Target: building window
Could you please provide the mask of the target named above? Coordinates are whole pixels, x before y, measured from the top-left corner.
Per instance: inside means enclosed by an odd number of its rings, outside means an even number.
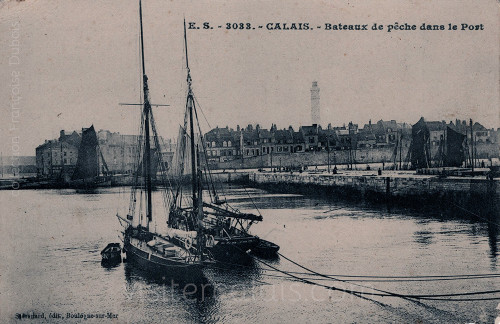
[[[225,141],[223,141],[223,147],[227,147],[227,142]]]
[[[232,145],[231,141],[228,141],[228,146],[230,147]]]
[[[212,147],[216,147],[216,145],[215,141],[212,141]]]

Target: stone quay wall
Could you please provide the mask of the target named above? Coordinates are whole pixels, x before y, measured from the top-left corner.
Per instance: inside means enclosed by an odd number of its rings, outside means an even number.
[[[304,192],[308,191],[314,194],[328,194],[342,196],[353,196],[365,198],[373,198],[384,201],[394,201],[411,204],[430,203],[454,203],[460,206],[471,206],[477,204],[500,206],[500,179],[489,180],[470,177],[466,178],[453,177],[443,178],[436,176],[405,174],[390,174],[384,175],[369,174],[338,174],[334,175],[328,174],[288,173],[255,172],[248,175],[250,182],[258,186],[272,188],[277,188],[282,191],[292,190]]]

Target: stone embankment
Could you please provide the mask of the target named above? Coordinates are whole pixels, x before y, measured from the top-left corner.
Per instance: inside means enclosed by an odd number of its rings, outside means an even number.
[[[350,198],[358,198],[401,203],[406,204],[435,203],[449,203],[464,206],[483,205],[498,206],[500,199],[500,178],[488,179],[484,177],[442,177],[434,175],[418,175],[413,172],[397,171],[385,171],[379,176],[377,172],[359,171],[344,171],[338,174],[298,172],[291,173],[257,172],[249,174],[249,179],[254,185],[280,191],[308,193],[322,195],[329,195]]]

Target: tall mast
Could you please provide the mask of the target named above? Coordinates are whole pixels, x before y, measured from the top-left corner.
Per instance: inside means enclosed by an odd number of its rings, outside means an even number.
[[[151,106],[149,100],[148,80],[145,69],[144,56],[143,34],[142,13],[142,2],[143,1],[139,0],[140,27],[141,57],[142,62],[143,82],[144,110],[143,109],[145,124],[144,122],[145,132],[145,151],[143,157],[143,163],[144,167],[146,184],[147,196],[147,208],[148,230],[149,228],[149,224],[152,220],[152,195],[151,172],[150,142],[150,114]]]
[[[403,135],[403,131],[401,128],[400,132],[399,141],[399,170],[401,170],[402,166],[402,146],[403,142],[402,141]]]
[[[202,224],[204,215],[203,214],[203,207],[202,188],[201,179],[202,179],[200,162],[201,162],[198,148],[195,149],[194,124],[193,119],[193,110],[195,109],[192,89],[191,84],[192,80],[191,80],[188,57],[188,53],[186,29],[186,23],[184,18],[184,36],[186,56],[187,79],[188,87],[187,106],[189,111],[190,131],[191,160],[192,182],[193,215],[193,218],[197,220],[197,242],[198,252],[201,257],[202,262],[203,260],[203,252],[205,243]]]
[[[64,182],[64,167],[63,150],[63,144],[61,140],[60,147],[60,151],[61,151],[60,155],[61,169],[60,176],[63,180]]]
[[[474,156],[474,138],[473,127],[473,123],[472,119],[470,119],[470,123],[471,137],[471,162],[472,172],[474,172],[474,163],[475,165]]]
[[[193,115],[194,103],[192,89],[191,84],[192,80],[191,79],[188,58],[188,52],[186,30],[186,23],[184,18],[184,36],[186,56],[187,79],[188,87],[187,105],[188,109],[190,125],[190,140],[191,162],[192,184],[193,213],[197,211],[198,205],[197,194],[198,190],[197,185],[198,185],[196,177],[198,176],[197,171],[196,161],[197,157],[195,150],[194,128]]]

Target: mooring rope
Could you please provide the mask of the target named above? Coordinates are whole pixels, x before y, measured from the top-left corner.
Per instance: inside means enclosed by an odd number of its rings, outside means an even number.
[[[500,300],[500,296],[496,297],[487,298],[467,299],[451,299],[447,298],[445,299],[442,297],[449,297],[466,296],[479,295],[496,294],[500,293],[500,290],[477,291],[475,292],[453,293],[449,294],[432,294],[422,295],[400,294],[391,292],[358,284],[352,284],[354,285],[376,291],[380,293],[385,293],[387,296],[398,297],[406,299],[431,300],[448,301],[462,301],[485,300]],[[321,277],[329,278],[333,280],[348,283],[350,282],[343,280],[319,273],[304,266],[288,258],[280,253],[278,253],[279,256],[301,268]],[[380,296],[380,294],[376,294],[363,292],[358,292],[356,293],[371,295],[376,296]]]

